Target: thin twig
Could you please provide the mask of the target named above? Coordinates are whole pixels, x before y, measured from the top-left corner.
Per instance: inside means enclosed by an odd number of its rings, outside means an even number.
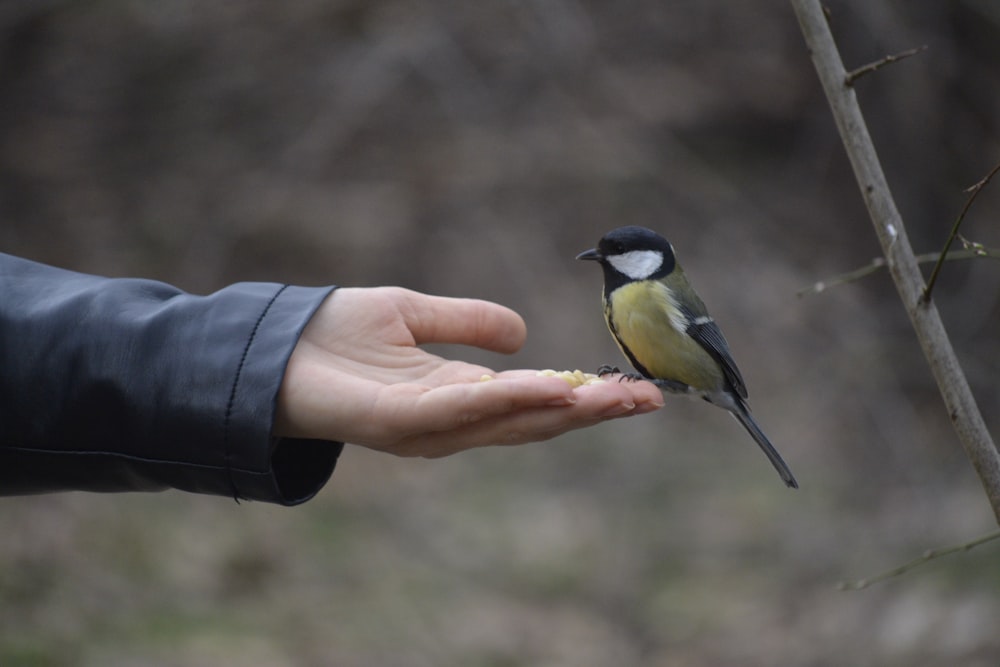
[[[970,195],[955,222],[926,285],[922,298],[925,303],[930,300],[931,294],[949,250],[956,237],[969,209],[980,192],[1000,169],[1000,163],[998,163],[984,178],[966,190]]]
[[[849,87],[853,85],[856,80],[883,67],[905,59],[928,49],[927,45],[921,46],[903,51],[896,54],[888,55],[879,60],[866,64],[847,73],[844,79],[844,84]]]
[[[858,103],[855,88],[845,85],[846,72],[819,0],[791,0],[828,101],[896,287],[934,377],[957,435],[983,486],[998,524],[1000,524],[1000,456],[991,438],[934,303],[922,301],[924,280],[908,239],[903,221],[894,201]]]
[[[808,287],[800,289],[796,294],[800,297],[820,293],[830,288],[859,280],[878,271],[886,266],[886,261],[884,257],[876,257],[868,264],[851,271],[840,274],[824,280],[819,281]],[[980,258],[1000,259],[1000,248],[988,248],[976,243],[967,243],[965,248],[948,252],[945,260],[950,261]],[[916,256],[917,263],[924,264],[937,261],[940,256],[936,253],[926,253]]]
[[[840,582],[837,586],[839,590],[861,590],[883,581],[902,575],[919,566],[935,559],[958,552],[967,552],[973,548],[1000,538],[1000,530],[965,543],[945,548],[927,550],[921,556],[901,565],[868,578],[851,581]]]

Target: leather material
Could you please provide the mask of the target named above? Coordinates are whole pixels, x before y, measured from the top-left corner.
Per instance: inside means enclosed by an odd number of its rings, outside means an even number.
[[[309,499],[329,480],[343,443],[273,438],[271,434],[278,390],[289,357],[306,323],[334,287],[310,288],[264,283],[237,283],[207,296],[195,296],[160,282],[137,279],[109,279],[62,270],[0,253],[0,495],[76,490],[101,491],[151,491],[169,488],[293,505]]]

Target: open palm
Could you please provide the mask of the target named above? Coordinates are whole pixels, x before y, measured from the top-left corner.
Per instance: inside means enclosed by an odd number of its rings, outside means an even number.
[[[662,406],[661,392],[648,382],[608,382],[572,388],[560,378],[540,377],[532,370],[495,372],[489,368],[432,355],[418,346],[429,343],[458,343],[504,353],[516,352],[524,342],[526,331],[522,319],[510,309],[485,301],[436,297],[394,287],[337,289],[323,304],[307,326],[289,362],[279,397],[275,435],[333,440],[357,444],[403,456],[440,457],[474,447],[498,444],[515,444],[543,440],[614,417],[648,412]],[[482,375],[495,377],[491,382],[480,382]]]

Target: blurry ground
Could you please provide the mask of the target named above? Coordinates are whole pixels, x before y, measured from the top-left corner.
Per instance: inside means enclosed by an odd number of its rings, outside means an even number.
[[[876,573],[934,547],[970,539],[995,528],[980,487],[952,432],[902,310],[885,275],[801,300],[796,289],[866,262],[879,252],[789,6],[764,0],[607,3],[584,1],[251,2],[10,0],[0,6],[0,250],[88,272],[160,278],[200,293],[240,280],[402,285],[434,293],[491,298],[521,311],[530,325],[528,346],[513,359],[451,351],[497,367],[594,368],[619,357],[599,318],[599,272],[571,259],[614,225],[644,224],[667,234],[728,337],[749,384],[755,412],[798,476],[803,489],[788,492],[738,424],[710,406],[675,399],[655,415],[606,425],[531,447],[474,451],[438,462],[399,460],[348,447],[330,485],[313,502],[293,510],[176,493],[114,496],[71,494],[0,501],[0,665],[315,665],[413,667],[448,665],[748,665],[994,666],[1000,659],[1000,544],[988,545],[863,592],[839,592],[837,581]],[[928,51],[858,82],[860,98],[918,253],[939,247],[970,186],[1000,160],[1000,11],[990,2],[917,3],[853,0],[829,4],[848,68],[924,43]],[[985,261],[948,266],[936,296],[988,421],[1000,433],[999,268]],[[1000,191],[995,183],[975,204],[963,232],[996,247]]]

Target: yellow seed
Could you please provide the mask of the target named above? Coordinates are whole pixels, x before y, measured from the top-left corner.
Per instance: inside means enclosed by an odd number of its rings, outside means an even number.
[[[572,387],[580,387],[590,384],[604,384],[605,380],[595,373],[585,373],[579,369],[571,371],[556,371],[549,368],[534,374],[540,377],[556,377],[564,381]]]
[[[485,374],[481,376],[479,381],[482,382],[489,381],[494,379],[492,375],[486,374]]]
[[[578,369],[571,371],[570,370],[556,371],[552,369],[546,369],[537,372],[536,376],[558,377],[574,387],[592,384],[604,383],[605,381],[597,375],[592,373],[586,373]]]

